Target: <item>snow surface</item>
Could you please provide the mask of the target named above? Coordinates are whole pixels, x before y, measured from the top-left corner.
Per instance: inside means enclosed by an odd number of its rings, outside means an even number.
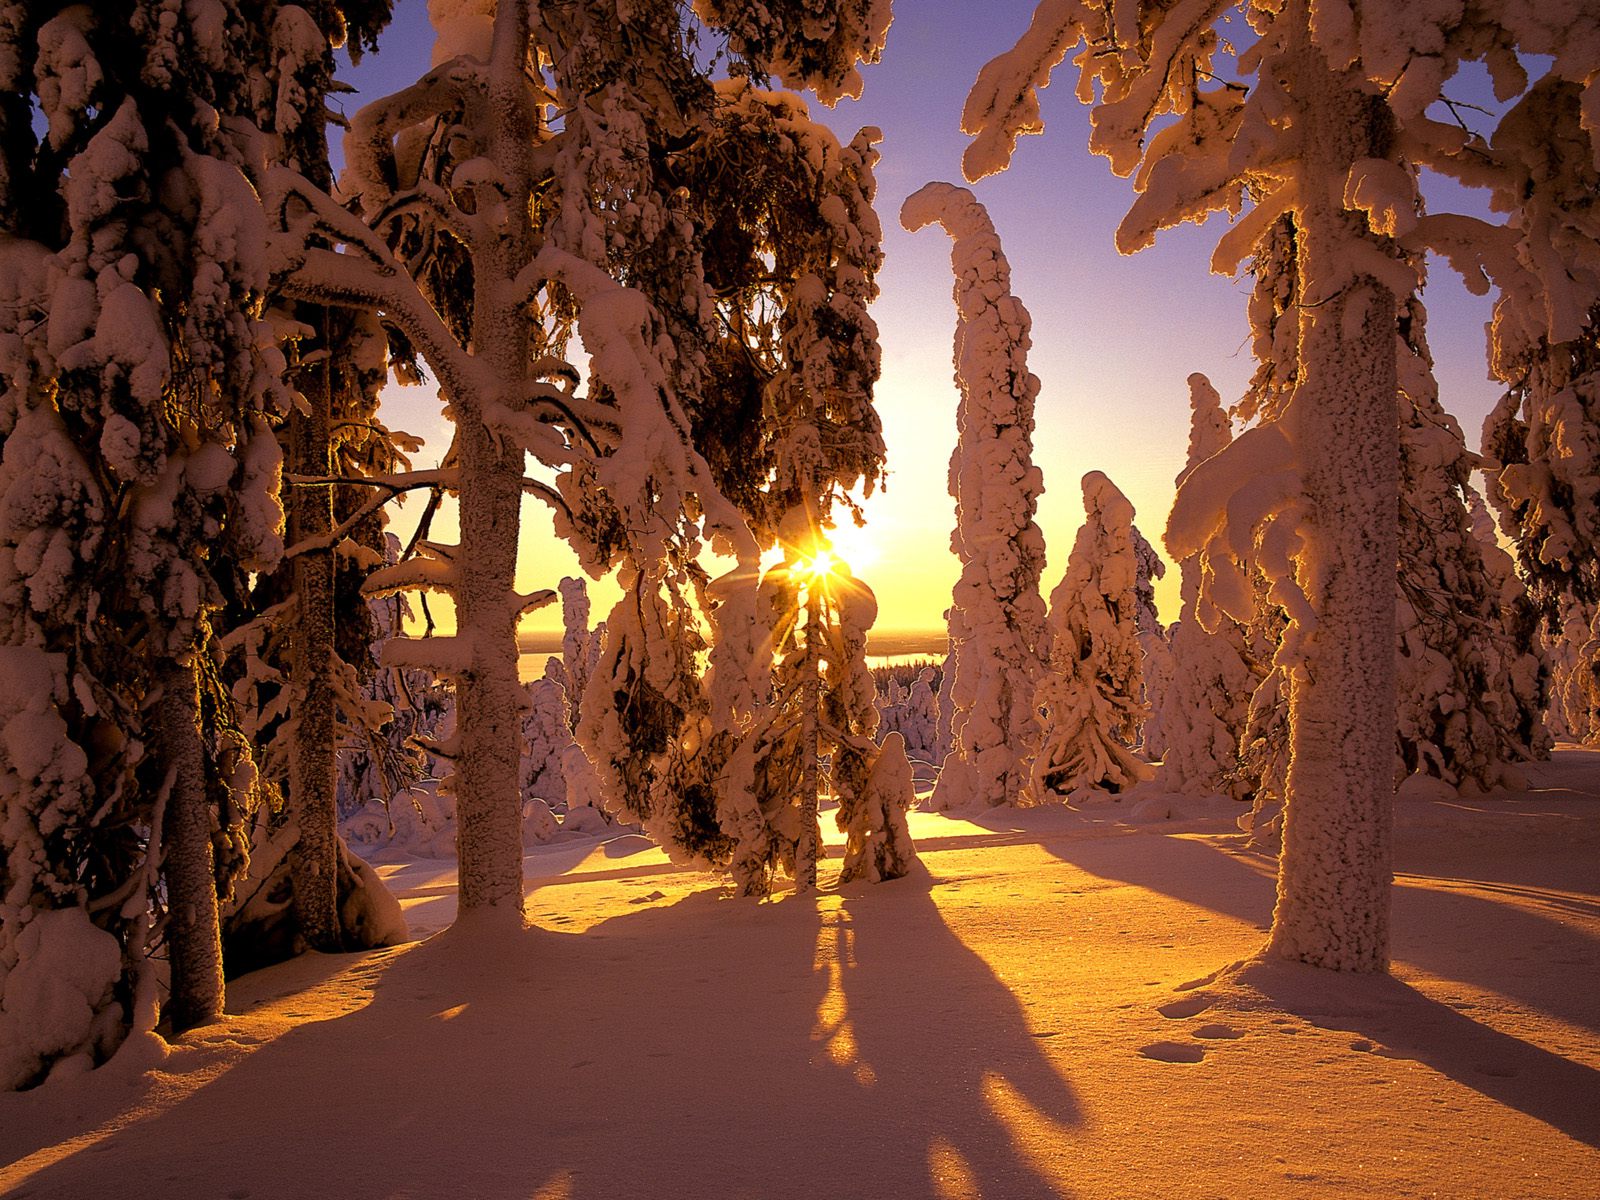
[[[1594,1196],[1600,1169],[1600,752],[1566,748],[1528,772],[1531,788],[1463,801],[1407,796],[1397,803],[1394,976],[1348,976],[1284,963],[1254,963],[1195,984],[1260,947],[1273,903],[1273,864],[1231,831],[1238,804],[1140,793],[1138,804],[985,812],[977,823],[914,811],[909,821],[925,868],[905,880],[835,890],[837,837],[820,895],[734,901],[714,877],[674,866],[641,836],[560,840],[527,855],[529,930],[465,927],[392,949],[340,956],[310,955],[233,982],[229,1017],[189,1033],[162,1063],[125,1055],[103,1069],[0,1100],[0,1197],[461,1197],[554,1200],[870,1197],[1129,1200],[1225,1196],[1557,1200]],[[453,864],[395,859],[376,863],[420,935],[443,929],[456,914]]]

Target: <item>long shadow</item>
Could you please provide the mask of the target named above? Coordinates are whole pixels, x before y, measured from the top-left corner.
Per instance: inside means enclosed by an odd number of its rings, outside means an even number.
[[[1361,1034],[1378,1044],[1378,1054],[1413,1059],[1493,1100],[1527,1114],[1592,1147],[1600,1147],[1600,1072],[1481,1024],[1390,976],[1338,976],[1289,963],[1262,963],[1246,966],[1241,977],[1278,1009],[1295,1014],[1320,1027]]]
[[[1600,994],[1594,986],[1594,964],[1600,960],[1600,940],[1561,917],[1590,916],[1588,899],[1534,888],[1491,885],[1480,895],[1474,880],[1432,881],[1416,875],[1398,881],[1393,898],[1393,958],[1441,977],[1477,986],[1582,1028],[1600,1032]],[[1318,972],[1326,987],[1370,987],[1388,1014],[1385,1039],[1462,1084],[1592,1144],[1600,1122],[1600,1072],[1494,1029],[1389,977],[1362,982]],[[1217,848],[1200,840],[1153,835],[1143,847],[1136,838],[1080,843],[1068,839],[1043,843],[1059,859],[1098,876],[1117,879],[1267,928],[1273,899],[1272,859]]]
[[[1043,1050],[1014,994],[947,925],[927,889],[925,868],[911,878],[885,886],[856,886],[823,934],[839,967],[839,995],[829,1014],[848,1037],[848,1055],[835,1055],[835,1069],[869,1081],[856,1091],[852,1124],[882,1123],[888,1114],[898,1114],[895,1137],[922,1150],[925,1171],[961,1176],[976,1194],[1016,1200],[1049,1200],[1069,1194],[1055,1171],[1042,1173],[1036,1160],[1042,1146],[1057,1164],[1070,1163],[1070,1138],[1084,1119],[1075,1091]]]
[[[7,1199],[99,1195],[113,1184],[121,1200],[180,1197],[541,1200],[815,1200],[816,1196],[945,1197],[932,1142],[953,1143],[987,1195],[1053,1200],[1066,1194],[1006,1150],[980,1084],[990,1073],[1006,1079],[1058,1124],[1078,1119],[1072,1092],[1043,1059],[1005,985],[945,927],[925,889],[908,880],[874,889],[847,917],[862,930],[845,963],[834,964],[842,907],[836,897],[756,905],[725,900],[713,889],[607,920],[583,933],[454,930],[399,954],[372,981],[371,1002],[346,1016],[293,1028],[186,1097],[11,1185]],[[831,1017],[842,985],[843,1008],[855,1029],[854,1062],[841,1055]],[[929,1034],[928,1003],[952,1009],[941,1035]]]
[[[1600,900],[1539,887],[1402,874],[1393,891],[1393,958],[1440,976],[1490,990],[1575,1025],[1600,1033],[1600,991],[1593,986],[1594,969],[1600,962],[1600,938],[1573,920],[1600,921]],[[1218,846],[1206,840],[1150,833],[1142,836],[1081,841],[1069,837],[1041,842],[1052,855],[1095,876],[1121,881],[1268,929],[1274,900],[1276,863],[1269,855]]]

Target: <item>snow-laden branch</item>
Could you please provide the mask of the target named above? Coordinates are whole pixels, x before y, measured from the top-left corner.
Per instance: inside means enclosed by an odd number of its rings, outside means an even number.
[[[287,296],[313,303],[376,308],[399,327],[441,378],[448,395],[470,388],[488,392],[487,381],[469,353],[461,346],[382,238],[297,172],[279,166],[266,171],[262,202],[284,232],[269,239],[269,267]],[[308,246],[305,236],[306,219],[287,221],[290,202],[303,203],[314,227],[348,247],[343,252]]]
[[[304,554],[325,551],[335,546],[366,519],[404,492],[425,488],[440,488],[454,492],[459,478],[459,471],[452,469],[438,469],[393,476],[316,476],[286,475],[285,482],[293,486],[362,486],[376,489],[377,493],[329,533],[300,541],[284,551],[283,558],[288,559]]]
[[[359,200],[367,217],[374,217],[394,202],[401,191],[417,186],[417,179],[401,181],[394,143],[399,133],[464,107],[468,98],[482,90],[482,66],[470,58],[458,57],[437,66],[411,86],[366,104],[356,113],[344,137],[346,168],[341,191]]]
[[[1081,38],[1075,20],[1080,0],[1043,0],[1035,10],[1029,28],[1012,49],[990,61],[981,70],[967,98],[961,117],[961,130],[975,138],[962,157],[963,174],[973,182],[1008,167],[1019,136],[1043,132],[1038,92],[1049,84],[1052,72]]]
[[[461,582],[461,573],[454,563],[431,557],[417,557],[376,570],[362,584],[362,593],[375,600],[402,592],[424,590],[452,592]]]

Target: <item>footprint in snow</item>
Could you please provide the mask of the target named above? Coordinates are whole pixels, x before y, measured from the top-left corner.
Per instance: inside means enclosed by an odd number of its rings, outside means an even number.
[[[1229,1040],[1243,1038],[1243,1034],[1231,1026],[1223,1023],[1209,1023],[1201,1026],[1191,1031],[1192,1036],[1203,1039],[1225,1039]]]
[[[1162,1015],[1170,1019],[1181,1019],[1194,1016],[1211,1007],[1214,1002],[1211,998],[1202,994],[1197,994],[1178,999],[1159,1006],[1156,1010]]]
[[[1139,1048],[1138,1053],[1145,1057],[1161,1062],[1194,1064],[1203,1061],[1205,1052],[1202,1047],[1191,1043],[1181,1043],[1169,1041],[1158,1041]]]
[[[631,904],[641,904],[653,902],[664,898],[664,893],[658,890],[654,890],[646,894],[633,898],[628,901]]]

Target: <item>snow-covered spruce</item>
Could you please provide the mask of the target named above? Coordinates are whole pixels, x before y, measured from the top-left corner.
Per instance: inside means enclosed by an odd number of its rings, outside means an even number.
[[[1165,729],[1156,706],[1157,698],[1170,688],[1173,666],[1168,631],[1161,625],[1155,599],[1155,581],[1165,577],[1166,564],[1152,545],[1134,525],[1132,531],[1136,561],[1135,592],[1136,625],[1143,655],[1140,698],[1146,710],[1147,716],[1140,733],[1140,749],[1142,757],[1153,762],[1164,754],[1166,742]]]
[[[816,397],[826,477],[841,490],[879,475],[884,451],[869,392],[877,373],[876,330],[866,312],[882,238],[871,205],[874,130],[843,145],[794,96],[758,91],[742,78],[712,84],[700,75],[676,8],[590,3],[546,14],[562,38],[552,49],[563,127],[554,160],[560,201],[545,227],[552,244],[628,280],[655,308],[661,370],[714,483],[738,511],[714,510],[703,531],[687,525],[656,554],[629,533],[638,522],[616,512],[584,467],[561,485],[573,514],[559,522],[586,550],[590,571],[618,567],[625,575],[624,605],[608,619],[607,648],[586,694],[626,698],[616,719],[584,708],[578,732],[606,784],[609,805],[667,837],[675,856],[713,866],[728,860],[730,840],[720,825],[740,822],[713,802],[733,740],[767,700],[771,670],[756,609],[757,547],[729,533],[741,517],[767,545],[789,507],[812,448],[795,397]],[[701,534],[733,551],[739,566],[712,581],[696,563]],[[715,624],[706,677],[701,676],[707,617]],[[673,641],[656,649],[639,640],[663,634]],[[848,3],[820,7],[845,21]],[[847,72],[859,56],[846,52],[835,68]]]
[[[1489,184],[1494,207],[1509,214],[1505,227],[1495,229],[1468,218],[1437,219],[1451,237],[1443,247],[1480,293],[1491,280],[1498,292],[1490,329],[1490,366],[1508,390],[1484,424],[1482,449],[1489,460],[1489,494],[1542,614],[1552,626],[1559,618],[1562,597],[1570,593],[1587,605],[1600,598],[1600,314],[1600,136],[1595,115],[1595,75],[1600,66],[1600,39],[1590,35],[1562,43],[1559,59],[1499,121],[1490,142],[1474,139],[1471,160],[1450,164],[1468,182]]]
[[[1219,613],[1211,613],[1211,628],[1200,620],[1201,564],[1198,554],[1179,561],[1181,612],[1170,632],[1171,673],[1165,690],[1156,694],[1151,724],[1159,724],[1163,746],[1159,779],[1166,789],[1198,795],[1223,793],[1242,798],[1249,793],[1240,772],[1240,743],[1245,729],[1249,700],[1257,682],[1248,664],[1245,632],[1238,622]],[[1191,419],[1187,464],[1176,480],[1178,486],[1201,463],[1217,454],[1233,440],[1231,426],[1218,394],[1203,374],[1189,376]]]
[[[1537,700],[1538,664],[1523,662],[1531,646],[1517,645],[1510,621],[1523,601],[1492,578],[1468,506],[1469,479],[1479,460],[1466,450],[1460,428],[1439,404],[1425,333],[1425,313],[1419,300],[1410,302],[1402,322],[1406,345],[1401,357],[1401,482],[1397,665],[1399,774],[1423,773],[1464,791],[1486,790],[1514,777],[1512,764],[1545,755],[1549,745],[1536,710],[1525,713],[1518,677],[1533,673]]]
[[[943,809],[1015,803],[1028,785],[1026,766],[1040,737],[1033,695],[1042,671],[1045,611],[1038,586],[1045,559],[1044,538],[1034,520],[1043,477],[1031,457],[1038,379],[1027,368],[1031,321],[1026,309],[1010,292],[1010,268],[988,214],[968,189],[932,182],[906,200],[900,219],[909,231],[939,222],[951,237],[957,316],[954,347],[955,377],[960,392],[956,445],[949,466],[949,487],[956,504],[956,525],[950,543],[962,566],[947,615],[951,645],[951,750],[944,760],[931,804]]]
[[[800,891],[816,888],[820,846],[818,822],[822,758],[830,759],[831,786],[840,803],[836,820],[848,837],[841,883],[863,878],[874,882],[905,875],[915,857],[904,815],[915,797],[902,739],[892,734],[881,747],[872,738],[877,725],[874,687],[865,657],[866,636],[878,609],[872,592],[826,549],[826,542],[800,509],[786,525],[785,558],[765,574],[761,587],[763,611],[768,614],[774,669],[774,699],[738,741],[727,764],[728,782],[723,801],[723,825],[735,838],[731,872],[745,895],[766,895],[779,869],[792,874]]]
[[[1051,593],[1048,623],[1049,658],[1034,695],[1043,731],[1030,771],[1029,798],[1034,804],[1095,790],[1117,793],[1150,776],[1152,771],[1134,752],[1146,711],[1142,701],[1142,653],[1136,621],[1137,556],[1133,539],[1133,507],[1104,474],[1090,471],[1081,482],[1086,521],[1077,534],[1063,578]]]
[[[37,1082],[57,1059],[99,1060],[131,1029],[155,1026],[156,990],[148,958],[164,904],[178,914],[162,927],[174,967],[167,1014],[175,1029],[214,1017],[222,1000],[216,902],[244,866],[243,817],[254,804],[258,777],[212,658],[211,631],[233,572],[271,570],[282,550],[278,447],[268,424],[288,407],[280,357],[265,312],[264,222],[247,174],[259,168],[283,76],[273,45],[277,21],[226,2],[200,9],[137,5],[113,20],[101,5],[10,13],[0,65],[6,159],[1,188],[0,311],[0,631],[8,648],[29,648],[34,699],[9,714],[0,757],[0,962],[0,1087]],[[77,999],[42,1016],[46,994],[25,988],[30,955],[56,953],[90,925],[68,914],[91,911],[105,942],[121,949],[108,986],[84,983]],[[37,96],[37,132],[27,97]]]

